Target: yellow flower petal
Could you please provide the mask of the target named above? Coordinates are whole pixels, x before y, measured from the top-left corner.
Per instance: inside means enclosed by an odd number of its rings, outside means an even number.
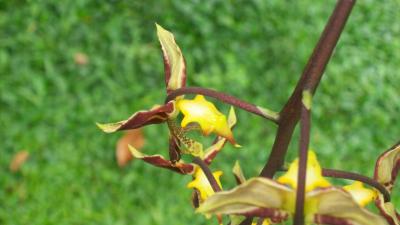
[[[322,170],[317,160],[316,153],[310,150],[308,153],[307,167],[306,184],[305,188],[306,192],[310,191],[316,188],[319,188],[331,186],[329,182],[322,176]],[[299,159],[297,158],[290,164],[289,169],[284,175],[278,178],[278,183],[286,184],[290,186],[294,189],[298,188],[297,187],[298,170],[299,164]]]
[[[193,188],[197,189],[200,193],[200,198],[201,202],[203,201],[215,193],[205,174],[204,173],[201,168],[197,167],[193,176],[194,179],[186,186],[189,188]],[[217,182],[220,187],[221,187],[220,176],[224,173],[221,171],[217,171],[212,173]]]
[[[375,199],[376,199],[377,195],[378,194],[374,191],[370,189],[364,187],[362,182],[356,181],[350,185],[344,186],[343,189],[344,189],[351,194],[354,199],[360,206],[364,206]]]
[[[227,138],[231,143],[235,144],[232,132],[229,126],[225,115],[218,111],[214,104],[208,101],[201,95],[197,95],[193,100],[181,99],[177,101],[177,108],[183,113],[184,117],[181,123],[181,127],[185,127],[189,124],[194,122],[199,124],[201,128],[204,135],[208,135],[213,132],[214,132],[220,136]]]

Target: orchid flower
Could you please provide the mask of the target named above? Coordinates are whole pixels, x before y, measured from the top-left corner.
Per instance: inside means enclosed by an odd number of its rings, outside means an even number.
[[[280,222],[287,219],[293,215],[296,198],[297,173],[298,165],[298,158],[291,163],[288,171],[276,180],[258,177],[245,181],[237,187],[229,191],[225,191],[214,194],[201,204],[197,212],[209,214],[222,214],[252,216],[269,218],[274,222]],[[335,224],[339,225],[346,224],[386,224],[383,218],[368,211],[362,207],[375,198],[376,192],[362,187],[358,183],[342,188],[333,186],[322,176],[321,169],[314,152],[309,151],[308,156],[306,185],[305,208],[306,221],[309,223]]]
[[[184,99],[183,95],[161,105],[155,105],[149,110],[142,110],[135,113],[127,119],[114,123],[102,124],[98,123],[97,126],[105,132],[110,133],[122,130],[135,129],[152,124],[167,123],[170,133],[170,159],[173,165],[180,160],[181,153],[200,157],[204,158],[203,144],[190,138],[185,134],[192,128],[188,125],[198,125],[203,135],[208,135],[211,133],[216,133],[218,137],[222,137],[237,146],[227,120],[226,116],[217,109],[214,104],[208,101],[202,95],[198,95],[192,100]],[[167,94],[174,90],[184,87],[186,84],[186,67],[184,58],[179,47],[175,42],[173,34],[156,24],[158,37],[161,45],[164,62],[166,90]],[[181,111],[184,117],[179,125],[178,116]]]
[[[156,155],[147,155],[139,151],[132,146],[129,146],[130,151],[135,158],[143,160],[145,162],[155,166],[168,169],[181,174],[194,174],[197,167],[194,163],[188,163],[183,160],[182,159],[176,162],[173,162],[164,158],[163,156],[158,154]],[[211,146],[206,149],[204,154],[201,158],[205,163],[209,165],[221,150],[227,142],[226,138],[220,136],[216,138],[216,139]],[[235,112],[233,107],[231,107],[228,118],[227,123],[228,121],[228,126],[231,130],[236,124],[237,120]]]
[[[138,111],[126,120],[107,124],[96,124],[107,133],[123,130],[134,129],[148,125],[166,123],[169,129],[169,161],[161,155],[147,155],[130,146],[129,148],[134,157],[152,165],[171,170],[178,173],[192,175],[192,180],[186,186],[193,189],[193,203],[196,211],[207,216],[215,214],[222,225],[222,214],[229,215],[230,225],[240,225],[280,223],[292,217],[295,224],[308,223],[342,225],[400,225],[400,215],[390,201],[396,177],[400,169],[400,143],[392,147],[378,158],[373,179],[356,173],[321,168],[315,153],[309,149],[310,135],[311,108],[312,98],[346,21],[355,1],[339,0],[333,13],[291,96],[281,110],[277,112],[245,102],[232,96],[213,90],[197,87],[186,88],[186,67],[184,57],[174,38],[173,34],[156,24],[158,38],[160,42],[164,61],[166,91],[167,95],[164,104],[154,106],[149,110]],[[278,125],[277,133],[271,154],[259,177],[247,180],[237,161],[232,171],[238,184],[234,189],[222,192],[222,185],[220,181],[221,171],[211,172],[208,166],[228,141],[235,146],[239,147],[233,137],[232,130],[236,122],[236,115],[232,107],[227,118],[214,104],[206,100],[203,95],[215,98],[272,121]],[[294,129],[300,120],[300,158],[295,159],[289,166],[286,172],[274,180],[273,177],[282,166]],[[214,142],[205,150],[203,144],[187,136],[191,129],[199,130],[204,137],[213,133],[217,136]],[[324,176],[358,180],[351,184],[341,187],[333,186]],[[375,202],[382,216],[377,215],[364,208],[371,200]],[[181,159],[181,154],[189,154],[194,156],[193,163],[188,163]],[[184,94],[198,94],[192,99],[185,99]],[[369,184],[373,189],[365,188],[360,181]],[[253,217],[258,217],[258,222],[254,224]]]

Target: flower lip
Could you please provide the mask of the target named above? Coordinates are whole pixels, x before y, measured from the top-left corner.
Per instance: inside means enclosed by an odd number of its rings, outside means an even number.
[[[177,107],[179,111],[181,111],[184,117],[181,123],[181,127],[185,127],[189,124],[194,123],[198,123],[202,131],[203,135],[208,135],[213,132],[220,136],[225,138],[232,143],[236,145],[233,135],[228,123],[226,116],[217,109],[214,104],[206,100],[203,95],[197,95],[193,100],[181,99],[177,100]]]
[[[310,150],[308,153],[307,169],[306,184],[306,192],[310,191],[317,188],[322,188],[332,186],[322,175],[322,169],[318,162],[316,155],[314,151]],[[278,183],[286,184],[290,186],[294,189],[298,188],[297,187],[297,183],[298,173],[299,161],[297,157],[290,165],[288,170],[285,174],[278,178]]]

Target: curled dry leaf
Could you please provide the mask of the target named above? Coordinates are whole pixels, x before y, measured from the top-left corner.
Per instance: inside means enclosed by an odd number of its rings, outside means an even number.
[[[134,146],[136,149],[140,149],[144,146],[145,140],[142,131],[139,129],[134,129],[132,130],[126,131],[126,132],[118,141],[116,147],[116,156],[117,162],[120,167],[123,167],[129,163],[133,158],[133,157],[129,149],[128,145]]]
[[[14,155],[14,156],[10,164],[10,167],[9,167],[12,172],[18,172],[23,164],[24,164],[29,157],[29,152],[25,150],[23,150],[18,152]]]

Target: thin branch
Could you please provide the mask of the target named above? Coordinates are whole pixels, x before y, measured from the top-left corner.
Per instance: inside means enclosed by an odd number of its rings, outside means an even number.
[[[326,66],[331,56],[350,13],[356,0],[339,0],[313,52],[304,70],[302,75],[297,84],[296,87],[291,96],[281,111],[280,114],[279,126],[273,147],[269,158],[260,175],[265,177],[272,178],[275,173],[283,164],[286,153],[295,127],[300,117],[301,101],[301,93],[305,88],[310,89],[312,93],[314,93],[320,81]]]
[[[211,170],[210,170],[205,162],[201,159],[197,157],[194,157],[193,162],[194,163],[198,165],[202,170],[210,184],[214,191],[214,192],[218,192],[222,190],[221,189],[217,182],[212,174]]]
[[[258,115],[264,118],[272,121],[278,124],[279,118],[279,114],[275,112],[265,108],[246,102],[235,97],[224,93],[209,89],[205,88],[197,87],[184,87],[170,92],[165,101],[166,103],[174,99],[179,96],[187,94],[199,94],[214,98],[219,100],[223,102],[237,107],[247,111],[254,114]]]
[[[341,178],[346,179],[359,181],[369,185],[375,188],[382,193],[385,202],[389,202],[391,198],[390,194],[386,188],[378,182],[375,180],[366,176],[355,173],[338,170],[330,169],[323,169],[322,174],[324,176],[328,177]]]

